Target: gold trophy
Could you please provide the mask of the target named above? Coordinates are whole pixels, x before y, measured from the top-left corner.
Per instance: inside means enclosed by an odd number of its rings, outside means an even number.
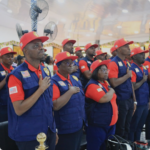
[[[37,150],[45,150],[49,147],[47,146],[46,146],[44,142],[46,141],[46,137],[47,138],[45,133],[39,133],[37,136],[37,141],[41,144],[34,149]]]

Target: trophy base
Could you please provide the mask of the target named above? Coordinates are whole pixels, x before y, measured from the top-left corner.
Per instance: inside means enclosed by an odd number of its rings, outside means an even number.
[[[48,149],[48,146],[45,145],[44,147],[38,146],[35,147],[35,150],[44,150]]]

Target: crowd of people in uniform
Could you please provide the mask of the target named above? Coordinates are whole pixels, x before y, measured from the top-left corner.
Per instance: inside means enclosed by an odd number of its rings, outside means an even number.
[[[42,36],[38,36],[36,32],[30,32],[23,35],[20,40],[20,48],[22,49],[24,56],[12,57],[16,53],[9,47],[2,48],[0,51],[1,64],[0,65],[0,122],[8,121],[8,133],[10,138],[15,141],[19,150],[33,150],[38,144],[36,137],[40,132],[44,132],[47,136],[46,143],[48,150],[80,150],[80,145],[83,132],[86,132],[87,150],[105,150],[106,146],[105,141],[112,135],[118,135],[127,140],[133,141],[139,141],[144,124],[146,124],[146,139],[150,139],[150,113],[149,92],[150,57],[145,58],[145,54],[150,50],[143,50],[139,47],[135,48],[130,51],[129,45],[133,43],[133,41],[128,42],[123,38],[116,41],[110,50],[112,57],[108,59],[107,54],[98,49],[96,52],[97,44],[88,43],[84,48],[86,56],[84,58],[81,47],[74,48],[75,40],[65,39],[62,43],[63,51],[56,55],[53,68],[53,58],[46,55],[43,47],[43,43],[48,40],[48,37]]]

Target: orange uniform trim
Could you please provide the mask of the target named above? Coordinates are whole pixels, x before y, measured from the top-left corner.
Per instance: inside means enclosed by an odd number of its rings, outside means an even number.
[[[55,84],[53,84],[53,100],[52,98],[53,101],[57,100],[60,96],[60,91],[57,85]],[[66,81],[67,80],[70,84],[71,86],[72,84],[70,79],[70,75],[68,75],[68,78],[66,78],[63,76],[57,71],[56,74],[62,79],[60,80]]]
[[[20,80],[13,75],[10,75],[8,82],[8,88],[16,87],[17,89],[17,93],[10,94],[11,101],[13,102],[21,100],[24,100],[25,95],[24,92],[22,84]],[[25,60],[25,62],[28,66],[29,70],[30,70],[36,73],[36,74],[39,79],[39,75],[42,75],[42,72],[39,64],[39,68],[37,69],[35,68]]]
[[[99,102],[102,97],[106,94],[101,87],[95,84],[90,84],[87,88],[85,95],[86,97],[91,99],[97,102]],[[117,122],[118,118],[118,108],[116,102],[116,98],[117,98],[116,94],[113,94],[113,96],[110,102],[111,102],[112,108],[113,113],[112,118],[110,125],[111,126],[115,124]],[[108,91],[109,91],[108,84],[107,82],[102,83],[100,82],[103,87]]]
[[[1,64],[4,70],[8,72],[9,73],[14,69],[11,65],[10,68],[5,67],[1,62]]]
[[[80,60],[79,63],[79,68],[82,73],[86,71],[89,71],[89,69],[87,65],[87,62],[83,60]]]

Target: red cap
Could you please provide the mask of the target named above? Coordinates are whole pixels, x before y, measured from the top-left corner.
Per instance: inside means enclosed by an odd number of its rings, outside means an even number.
[[[83,50],[79,47],[76,47],[75,50],[75,52],[80,51],[81,51]]]
[[[123,38],[118,40],[117,40],[114,45],[114,46],[116,49],[123,46],[129,44],[127,45],[134,43],[133,41],[128,42]]]
[[[70,42],[70,43],[75,44],[76,42],[76,40],[65,39],[64,41],[63,39],[62,46],[64,46],[66,44]]]
[[[144,53],[148,53],[150,51],[148,50],[143,50],[139,47],[132,49],[130,57],[131,57],[137,54]]]
[[[93,46],[96,48],[99,46],[97,44],[93,44],[89,43],[85,46],[85,51],[89,48]]]
[[[50,39],[46,36],[37,36],[39,35],[35,32],[34,31],[27,33],[22,36],[20,40],[20,48],[23,50],[24,47],[29,43],[34,40],[40,39],[42,42],[48,41],[46,40]]]
[[[70,54],[71,53],[64,51],[66,52],[61,52],[57,54],[55,58],[55,62],[56,64],[61,61],[68,59],[70,59],[74,60],[78,58],[78,56],[74,56]]]
[[[111,53],[115,51],[117,49],[113,46],[110,50]]]
[[[101,50],[97,50],[96,52],[96,56],[95,57],[99,55],[106,54],[108,53],[106,52],[102,52]]]
[[[46,50],[48,49],[44,49],[44,52],[48,51]]]
[[[102,60],[97,60],[93,62],[90,68],[91,73],[93,73],[96,68],[100,66],[105,65],[107,66],[108,64],[111,60],[107,60],[101,61]]]
[[[17,53],[13,51],[10,47],[4,47],[6,48],[2,48],[0,51],[0,56],[11,53],[12,54],[17,54]]]

